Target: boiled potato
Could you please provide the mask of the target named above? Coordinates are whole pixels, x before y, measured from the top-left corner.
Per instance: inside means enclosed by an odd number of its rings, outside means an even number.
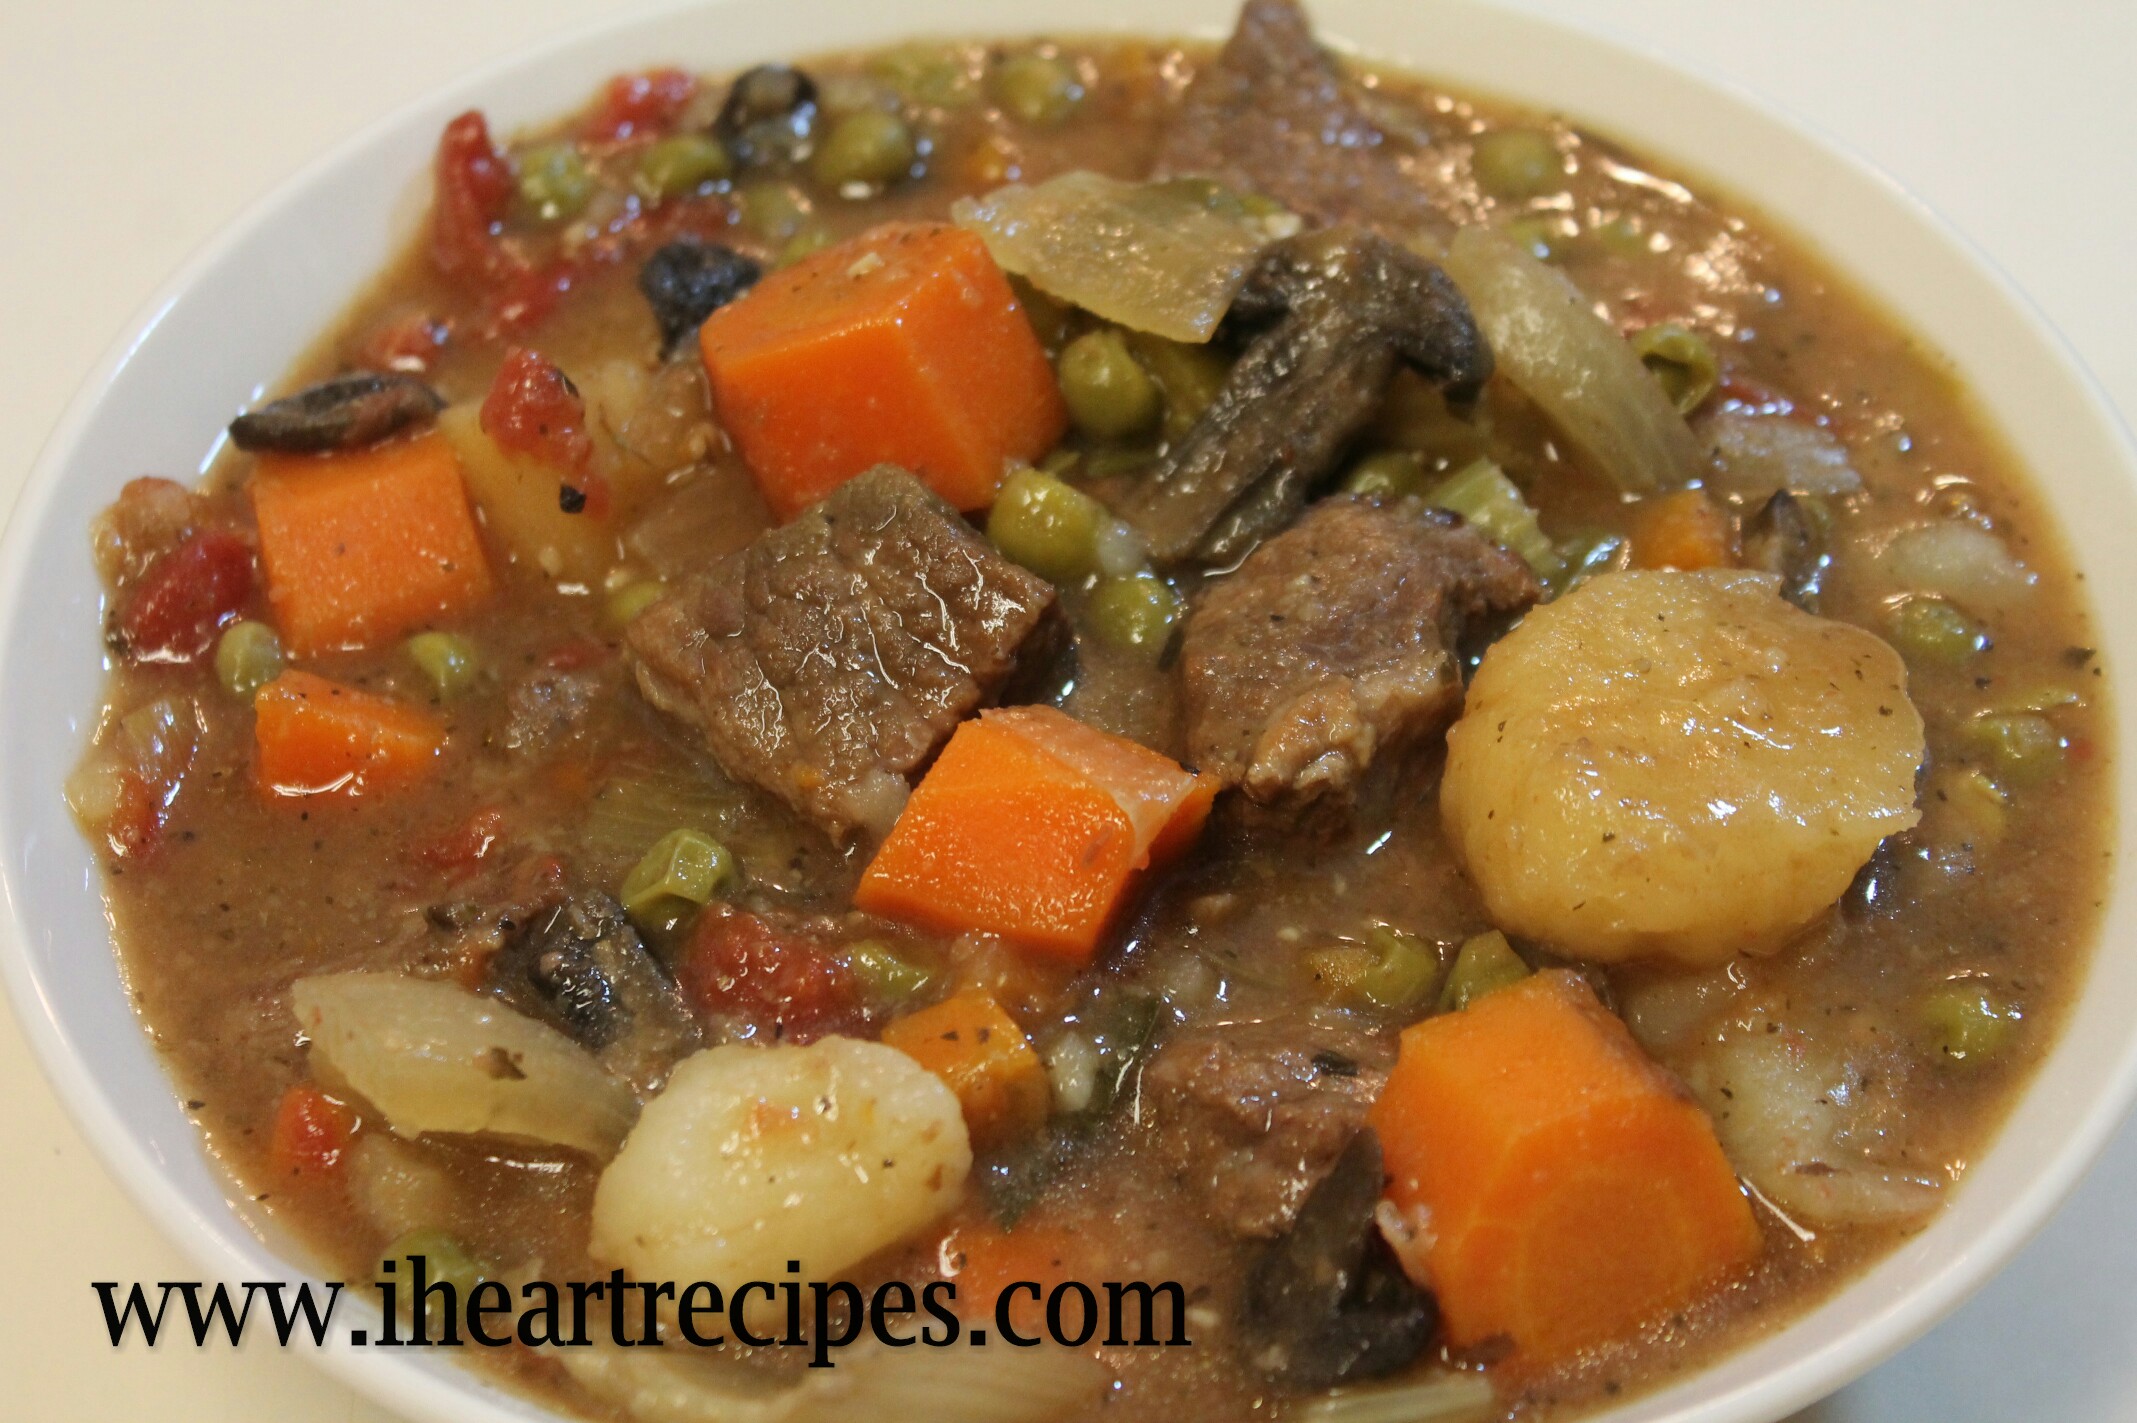
[[[1702,967],[1781,946],[1836,902],[1882,838],[1916,824],[1915,775],[1924,755],[1923,722],[1908,699],[1900,656],[1868,632],[1801,612],[1777,596],[1771,576],[1737,572],[1626,571],[1602,576],[1535,612],[1484,656],[1459,723],[1450,731],[1441,802],[1445,828],[1496,925],[1574,958],[1613,962],[1649,956]]]
[[[802,1280],[828,1279],[937,1220],[958,1202],[972,1159],[959,1101],[944,1083],[895,1048],[833,1036],[806,1046],[722,1045],[682,1061],[599,1180],[592,1211],[591,1248],[596,1257],[646,1280],[712,1281],[725,1292],[749,1280],[788,1280],[787,1261],[799,1261]]]

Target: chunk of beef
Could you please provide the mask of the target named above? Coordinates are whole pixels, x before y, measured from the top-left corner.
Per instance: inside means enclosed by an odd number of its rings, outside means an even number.
[[[1389,1051],[1355,1028],[1329,1017],[1302,1021],[1251,1021],[1189,1028],[1162,1041],[1141,1075],[1142,1104],[1152,1119],[1159,1150],[1180,1180],[1199,1195],[1216,1221],[1239,1237],[1274,1238],[1291,1227],[1305,1201],[1335,1165],[1357,1132],[1385,1080]]]
[[[509,751],[541,753],[572,738],[583,727],[598,703],[604,680],[597,671],[540,666],[509,685],[504,696],[506,717],[497,735],[498,743]]]
[[[1353,228],[1332,228],[1279,242],[1261,256],[1231,308],[1234,323],[1264,321],[1207,411],[1124,501],[1124,511],[1162,563],[1231,564],[1296,516],[1314,485],[1330,474],[1379,407],[1399,362],[1407,361],[1459,403],[1477,394],[1494,369],[1490,351],[1459,291],[1437,266],[1384,239]]]
[[[358,449],[373,444],[411,427],[429,423],[446,403],[441,395],[415,376],[401,373],[356,372],[331,379],[237,417],[228,427],[233,443],[247,452],[317,453]]]
[[[677,988],[649,952],[617,903],[601,893],[582,891],[538,910],[515,928],[488,966],[490,985],[515,1008],[552,1025],[593,1052],[606,1067],[643,1094],[655,1090],[673,1065],[699,1045],[699,1029]]]
[[[1262,193],[1319,222],[1353,222],[1397,232],[1445,230],[1449,223],[1429,194],[1426,154],[1414,136],[1390,132],[1371,112],[1371,106],[1315,40],[1306,16],[1296,0],[1246,0],[1234,33],[1213,64],[1196,75],[1159,150],[1159,176],[1209,176],[1235,189]]]
[[[1446,513],[1404,502],[1383,506],[1343,495],[1323,501],[1200,596],[1183,633],[1181,667],[1190,761],[1259,804],[1295,811],[1326,799],[1347,800],[1373,762],[1439,735],[1459,712],[1464,691],[1455,650],[1468,620],[1526,609],[1543,592],[1525,563]]]
[[[765,788],[841,842],[858,829],[881,835],[902,809],[913,773],[929,761],[959,721],[1003,692],[1020,669],[1050,661],[1066,640],[1052,585],[1003,558],[941,499],[904,471],[883,465],[848,482],[812,509],[680,584],[633,622],[627,638],[640,688],[655,705],[702,727],[714,756],[732,778]]]

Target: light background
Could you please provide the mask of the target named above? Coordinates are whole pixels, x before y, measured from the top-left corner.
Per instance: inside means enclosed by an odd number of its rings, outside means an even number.
[[[131,314],[189,253],[251,201],[336,140],[479,63],[629,7],[592,0],[78,0],[37,5],[0,0],[0,509],[6,509],[66,400]],[[1881,165],[1963,229],[2041,305],[2127,413],[2137,410],[2137,282],[2130,273],[2137,202],[2137,5],[1916,0],[1592,0],[1523,0],[1525,8],[1613,34],[1772,99]],[[0,1020],[0,1415],[43,1423],[127,1419],[240,1423],[382,1423],[386,1416],[316,1373],[300,1351],[108,1347],[88,1280],[152,1281],[196,1274],[110,1182],[43,1082],[11,1018]],[[2137,1128],[2125,1128],[2076,1197],[2018,1262],[1935,1333],[1813,1413],[1818,1423],[2137,1420]]]

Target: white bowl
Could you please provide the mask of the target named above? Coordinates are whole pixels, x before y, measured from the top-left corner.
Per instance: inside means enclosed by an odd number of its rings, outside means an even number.
[[[135,1017],[116,971],[95,863],[62,806],[61,782],[84,744],[100,685],[98,583],[88,558],[86,524],[130,476],[200,468],[233,410],[286,368],[415,228],[437,132],[451,114],[478,105],[506,132],[576,104],[610,73],[663,61],[711,70],[912,36],[1052,32],[1222,33],[1233,0],[1025,0],[1012,21],[990,0],[734,0],[598,28],[482,72],[343,145],[248,213],[186,268],[113,348],[70,408],[28,482],[0,552],[0,967],[34,1050],[87,1136],[138,1203],[212,1277],[230,1281],[302,1278],[299,1250],[259,1217],[206,1157]],[[1888,179],[1760,103],[1605,41],[1467,0],[1318,0],[1315,16],[1327,37],[1461,86],[1565,113],[1692,175],[1708,174],[1824,251],[1952,362],[2043,485],[2092,587],[2107,665],[2137,656],[2137,566],[2121,545],[2137,521],[2137,458],[2108,403],[2046,323],[1987,262]],[[1930,1227],[1817,1309],[1710,1368],[1610,1412],[1611,1422],[1763,1423],[1836,1389],[1922,1333],[2002,1265],[2044,1221],[2090,1162],[2137,1086],[2137,897],[2116,885],[2086,992],[2009,1124]],[[386,1406],[441,1423],[551,1417],[435,1354],[353,1349],[342,1339],[320,1352],[325,1368]],[[2121,805],[2137,804],[2137,762],[2110,758]],[[2116,705],[2117,745],[2131,746],[2132,700]],[[2115,852],[2127,863],[2137,820],[2118,826]]]

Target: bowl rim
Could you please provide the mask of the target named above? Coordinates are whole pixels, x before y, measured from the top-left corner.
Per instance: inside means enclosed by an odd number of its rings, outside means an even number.
[[[163,280],[89,369],[42,444],[0,535],[0,629],[12,627],[30,605],[28,547],[43,534],[73,454],[99,418],[116,380],[181,300],[316,185],[442,107],[467,107],[517,74],[633,31],[656,30],[694,13],[761,6],[765,0],[669,0],[593,20],[496,57],[371,119],[255,196]],[[2132,1036],[2054,1155],[1997,1213],[1990,1229],[1921,1277],[1848,1334],[1694,1405],[1689,1413],[1651,1413],[1715,1423],[1749,1423],[1794,1412],[1848,1383],[1931,1329],[2004,1265],[2042,1227],[2091,1166],[2137,1096],[2137,1033]],[[1603,56],[1609,64],[1657,73],[1699,101],[1742,112],[1823,161],[1839,165],[1905,213],[1920,237],[1942,244],[2054,361],[2053,378],[2080,397],[2128,480],[2137,480],[2137,440],[2099,380],[2034,301],[1973,239],[1860,151],[1785,104],[1701,65],[1583,18],[1578,24],[1538,15],[1505,0],[1432,0],[1428,8],[1499,27],[1544,34]],[[268,1247],[234,1208],[210,1213],[176,1192],[156,1189],[166,1168],[130,1126],[55,1004],[29,952],[30,923],[12,858],[0,853],[0,980],[42,1072],[97,1158],[166,1239],[220,1282],[256,1279]],[[314,1354],[321,1368],[357,1392],[410,1418],[524,1423],[563,1416],[471,1369],[440,1365],[431,1357],[351,1348],[342,1330]],[[982,36],[1141,34],[1212,36],[1211,26],[1033,25],[1004,12]],[[1882,296],[1842,253],[1791,233],[1875,303]],[[1649,1418],[1648,1404],[1684,1386],[1664,1383],[1594,1419]],[[1732,204],[1759,212],[1757,185],[1724,177],[1715,185]],[[1323,40],[1347,54],[1371,56],[1376,52],[1348,41],[1337,20]],[[1644,139],[1636,151],[1656,153],[1678,171],[1709,175]],[[1751,1346],[1744,1340],[1691,1372],[1694,1381]],[[273,1261],[290,1280],[311,1277],[301,1263],[278,1251]],[[2036,1088],[2046,1057],[2006,1111],[2013,1115]],[[2104,930],[2096,929],[2087,977],[2107,948]],[[898,34],[929,35],[926,9]],[[1431,77],[1437,71],[1396,58],[1385,61]],[[1368,0],[1326,1],[1316,9],[1344,10]],[[1864,1284],[1860,1273],[1833,1294],[1841,1298]],[[1463,82],[1458,88],[1493,95],[1492,85]],[[2125,893],[2112,870],[2108,900]],[[827,48],[812,36],[803,53]]]

